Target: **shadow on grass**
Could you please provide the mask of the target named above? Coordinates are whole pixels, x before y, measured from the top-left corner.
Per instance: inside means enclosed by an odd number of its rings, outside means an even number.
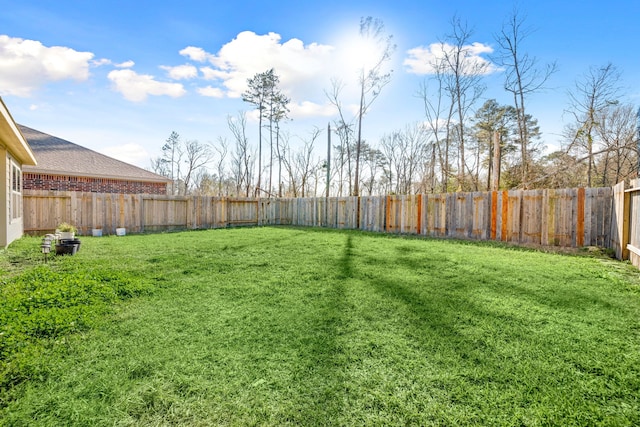
[[[484,294],[499,298],[516,298],[521,300],[525,303],[543,307],[547,310],[574,310],[585,312],[596,307],[610,311],[627,309],[623,304],[616,304],[609,299],[602,297],[602,290],[597,289],[585,283],[581,285],[573,280],[562,282],[552,273],[553,277],[532,277],[529,283],[523,282],[521,278],[513,280],[512,275],[513,267],[502,264],[484,266],[494,273],[487,274],[484,270],[476,272],[473,278],[464,280],[475,284],[483,289]],[[446,279],[448,287],[454,284],[439,270],[441,266],[456,267],[446,256],[428,253],[421,254],[419,259],[406,255],[412,252],[410,247],[399,247],[397,250],[399,254],[393,262],[404,266],[413,271],[430,271],[441,277],[442,281]]]
[[[352,277],[353,273],[352,259],[353,243],[353,238],[351,234],[347,234],[347,239],[343,253],[342,257],[339,260],[339,265],[338,265],[340,273],[337,279],[347,279]]]
[[[302,350],[300,370],[296,375],[305,383],[303,391],[309,395],[297,397],[305,404],[299,405],[293,418],[296,424],[311,425],[323,420],[331,425],[331,420],[339,419],[343,411],[344,391],[347,387],[345,373],[346,357],[342,341],[348,321],[347,300],[345,289],[345,281],[353,275],[352,260],[353,236],[347,235],[343,253],[338,262],[339,273],[337,278],[328,284],[321,297],[314,302],[317,306],[308,310],[314,315],[307,320],[308,334],[308,342]]]

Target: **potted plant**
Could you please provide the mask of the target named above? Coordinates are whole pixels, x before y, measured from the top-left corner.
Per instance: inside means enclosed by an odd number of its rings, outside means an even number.
[[[60,224],[59,224],[56,231],[60,233],[60,239],[73,240],[75,237],[75,233],[77,232],[77,228],[69,223],[64,222]]]
[[[64,254],[74,255],[78,250],[80,246],[80,240],[75,239],[75,233],[77,232],[77,228],[69,223],[64,222],[59,224],[56,230],[56,234],[60,236],[57,244],[55,246],[57,255],[66,255]]]
[[[101,237],[102,235],[102,226],[97,226],[92,229],[92,236],[95,237]]]

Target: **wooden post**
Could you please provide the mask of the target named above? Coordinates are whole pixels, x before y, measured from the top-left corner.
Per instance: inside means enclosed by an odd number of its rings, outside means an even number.
[[[577,198],[577,208],[576,241],[576,245],[578,248],[584,246],[585,217],[585,188],[579,188]]]
[[[391,203],[391,196],[387,195],[389,196],[386,196],[385,217],[385,225],[384,223],[385,228],[385,232],[389,233],[390,229],[390,217],[391,211],[390,213]]]
[[[119,196],[119,223],[118,227],[126,227],[125,220],[125,209],[124,194],[121,193]]]
[[[417,222],[416,231],[419,236],[421,234],[422,218],[422,195],[418,193],[417,198]]]

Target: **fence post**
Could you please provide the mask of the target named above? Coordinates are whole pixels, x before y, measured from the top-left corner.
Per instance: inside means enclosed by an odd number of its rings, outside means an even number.
[[[390,213],[391,205],[391,196],[387,195],[385,199],[386,201],[385,212],[385,216],[384,229],[387,234],[390,230],[390,217],[391,211]]]
[[[622,260],[629,259],[629,252],[627,245],[629,242],[629,225],[630,203],[630,192],[625,191],[625,185],[624,180],[613,187],[613,192],[611,229],[611,242],[612,246],[615,251],[617,259]]]
[[[137,215],[138,219],[139,229],[141,233],[144,233],[145,229],[145,219],[144,210],[145,208],[144,203],[144,199],[143,194],[138,194],[137,196],[136,194],[137,201],[137,205],[139,206]]]
[[[419,236],[421,234],[422,222],[422,195],[418,194],[416,198],[417,200],[417,219],[416,232]]]
[[[576,246],[579,248],[584,246],[585,219],[585,188],[579,188],[577,194],[577,221],[576,242]]]

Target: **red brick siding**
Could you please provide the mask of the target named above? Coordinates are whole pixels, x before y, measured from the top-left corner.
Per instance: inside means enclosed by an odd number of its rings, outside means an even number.
[[[167,193],[167,185],[163,183],[145,182],[97,178],[38,174],[23,172],[23,190],[30,190],[78,191],[83,192],[112,193],[137,194],[150,194],[163,195]]]

